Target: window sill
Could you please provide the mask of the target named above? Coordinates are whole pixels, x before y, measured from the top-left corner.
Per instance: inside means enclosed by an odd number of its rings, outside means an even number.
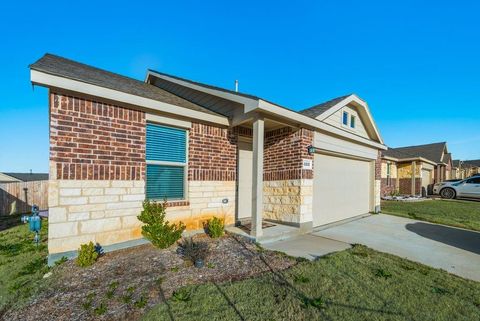
[[[189,201],[185,200],[177,200],[173,201],[173,200],[171,201],[167,201],[167,208],[170,207],[175,207],[188,206],[190,205]]]

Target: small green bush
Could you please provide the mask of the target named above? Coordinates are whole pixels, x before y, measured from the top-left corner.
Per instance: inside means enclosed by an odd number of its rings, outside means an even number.
[[[159,248],[167,248],[172,245],[178,240],[180,239],[182,234],[185,229],[185,225],[181,222],[177,224],[170,224],[169,221],[165,220],[166,212],[166,202],[160,203],[147,200],[143,202],[143,210],[138,217],[139,220],[146,224],[142,228],[142,235],[151,242],[155,246]]]
[[[182,288],[178,290],[173,292],[172,297],[174,301],[181,302],[185,302],[189,301],[191,296],[191,292],[187,289],[186,288]]]
[[[208,235],[213,238],[217,238],[223,236],[224,232],[224,223],[222,219],[216,217],[212,217],[214,218],[208,220],[206,226],[206,230]]]
[[[391,278],[392,276],[392,275],[389,271],[379,268],[381,269],[377,269],[375,275],[378,277],[382,277],[386,279]]]
[[[86,267],[90,266],[95,263],[98,258],[99,255],[93,242],[89,242],[88,244],[82,244],[78,252],[78,257],[76,261],[77,265],[81,267]]]

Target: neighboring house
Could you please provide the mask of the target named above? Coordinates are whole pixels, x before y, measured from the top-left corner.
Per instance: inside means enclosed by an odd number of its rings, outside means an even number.
[[[465,178],[472,176],[472,175],[480,173],[480,159],[478,160],[468,160],[462,161],[462,165],[465,170]]]
[[[49,88],[50,124],[49,247],[50,254],[76,250],[80,244],[91,241],[109,245],[141,238],[141,224],[137,219],[143,200],[168,200],[167,218],[171,221],[183,221],[190,230],[200,229],[204,221],[213,216],[224,217],[227,224],[251,220],[251,236],[260,240],[263,232],[262,220],[267,219],[299,227],[301,231],[380,210],[380,151],[386,149],[366,103],[355,95],[350,95],[298,112],[283,107],[258,97],[203,84],[149,70],[145,82],[129,78],[48,54],[30,66],[32,83]]]
[[[463,161],[457,160],[452,160],[452,169],[451,178],[454,179],[463,179],[466,177],[465,174],[465,169],[463,163]]]
[[[381,182],[382,180],[381,195],[387,195],[397,193],[407,195],[421,195],[423,190],[427,193],[429,184],[443,181],[451,177],[452,159],[451,155],[448,151],[446,142],[437,143],[422,145],[394,148],[390,148],[382,153],[382,159]]]
[[[18,173],[4,172],[0,172],[0,183],[21,182],[35,181],[48,180],[48,173]]]

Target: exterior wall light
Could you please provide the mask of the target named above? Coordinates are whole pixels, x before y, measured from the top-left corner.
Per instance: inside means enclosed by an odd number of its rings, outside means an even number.
[[[311,145],[307,147],[308,153],[310,155],[314,154],[316,152],[316,148],[313,146]]]

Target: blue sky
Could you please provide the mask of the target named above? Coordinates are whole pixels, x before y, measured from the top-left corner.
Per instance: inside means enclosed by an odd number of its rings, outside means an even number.
[[[298,110],[353,91],[368,102],[385,142],[391,147],[446,141],[455,158],[480,159],[479,103],[477,99],[480,88],[480,25],[478,21],[479,1],[404,1],[394,4],[389,1],[298,1],[154,1],[150,3],[139,1],[111,1],[80,2],[54,1],[10,2],[0,4],[0,27],[2,31],[0,57],[0,171],[48,171],[48,99],[46,90],[37,86],[33,92],[27,66],[47,52],[56,54],[143,80],[147,67],[227,88],[233,88],[235,79],[239,79],[241,91],[258,95],[276,103]]]

